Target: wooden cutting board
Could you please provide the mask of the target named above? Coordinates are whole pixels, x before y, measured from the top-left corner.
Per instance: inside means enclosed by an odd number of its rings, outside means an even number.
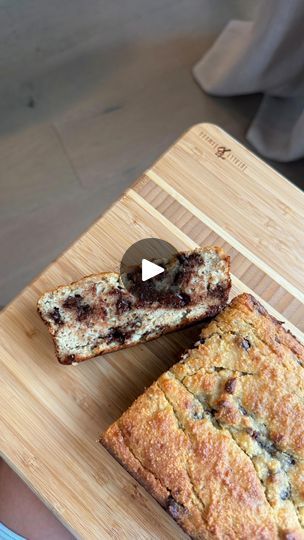
[[[164,370],[175,362],[180,351],[189,346],[198,334],[198,327],[164,337],[147,345],[111,354],[75,367],[59,365],[55,359],[52,342],[36,311],[37,297],[46,290],[93,272],[119,269],[119,262],[125,250],[134,242],[145,237],[157,237],[167,240],[179,249],[215,243],[224,247],[232,259],[233,295],[242,291],[253,291],[277,318],[288,321],[288,327],[303,341],[304,321],[304,194],[216,126],[201,123],[193,127],[117,202],[67,251],[17,297],[0,316],[0,360],[1,364],[0,423],[1,450],[4,458],[77,537],[87,539],[181,539],[187,537],[165,512],[96,441],[100,433]]]

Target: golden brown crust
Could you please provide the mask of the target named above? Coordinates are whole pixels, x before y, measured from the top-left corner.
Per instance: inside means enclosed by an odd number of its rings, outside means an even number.
[[[231,307],[235,307],[236,309],[243,310],[249,309],[252,313],[253,322],[259,326],[259,330],[261,334],[262,339],[267,341],[270,345],[280,351],[278,344],[282,344],[291,350],[299,359],[304,357],[304,347],[292,333],[284,327],[282,322],[269,315],[265,308],[251,294],[243,294],[234,298],[231,303]]]
[[[127,470],[134,476],[134,478],[141,482],[144,486],[154,497],[160,504],[164,505],[169,495],[168,491],[153,474],[143,467],[138,460],[134,456],[126,445],[122,433],[117,424],[113,424],[101,439],[102,444],[106,447],[115,458],[122,463]]]
[[[101,441],[129,471],[154,495],[191,537],[196,539],[215,538],[304,540],[304,370],[301,364],[304,360],[304,347],[250,295],[244,294],[236,298],[202,331],[200,344],[185,354],[181,361],[164,374],[140,397],[102,437]],[[127,447],[142,468],[135,471],[126,453]],[[114,425],[123,438],[124,452],[117,447]],[[151,484],[144,476],[148,471],[159,484]]]

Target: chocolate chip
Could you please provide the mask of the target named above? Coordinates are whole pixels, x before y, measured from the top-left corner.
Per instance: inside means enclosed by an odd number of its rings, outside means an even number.
[[[110,341],[117,342],[121,344],[123,344],[125,341],[126,337],[119,328],[110,328],[107,336],[107,340]]]
[[[286,472],[290,467],[295,465],[296,461],[294,458],[294,457],[287,453],[283,452],[282,452],[280,456],[280,460],[282,465],[282,467]]]
[[[77,316],[79,321],[80,321],[87,317],[90,312],[91,314],[92,310],[92,309],[90,305],[86,304],[79,306],[77,310]]]
[[[87,317],[93,311],[92,307],[88,304],[83,304],[82,302],[82,298],[80,294],[75,294],[75,296],[68,296],[68,297],[63,304],[63,307],[69,309],[75,309],[77,314],[77,317],[78,321],[81,321]]]
[[[247,338],[243,338],[241,342],[241,347],[246,351],[251,347],[251,343],[250,342]]]
[[[252,429],[253,428],[248,428],[247,433],[248,431],[248,433],[254,440],[258,440],[259,436],[260,436],[259,432]]]
[[[244,416],[248,416],[248,413],[244,407],[240,404],[239,403],[239,407],[238,405],[240,411]]]
[[[178,302],[177,302],[181,308],[182,307],[185,306],[189,304],[191,300],[190,296],[186,293],[182,293],[184,292],[180,293],[177,293],[176,296],[177,300],[178,298]]]
[[[58,307],[54,307],[53,311],[48,315],[53,319],[55,323],[60,325],[63,324],[62,318],[61,317],[60,312]]]
[[[284,489],[280,492],[280,496],[281,500],[285,500],[290,499],[291,495],[291,489],[289,485],[286,489]]]
[[[204,413],[201,411],[199,411],[195,410],[192,414],[193,419],[196,420],[200,420],[204,418]]]
[[[131,301],[126,299],[121,296],[120,296],[117,301],[116,304],[116,308],[118,313],[121,314],[127,311],[131,308]]]
[[[236,387],[237,383],[237,379],[235,378],[231,378],[227,380],[225,384],[225,391],[230,394],[234,394]]]
[[[214,418],[217,412],[217,410],[213,408],[205,406],[204,407],[205,412],[211,416],[213,418]]]
[[[179,503],[171,496],[169,496],[167,500],[167,510],[173,518],[174,519],[178,521],[180,519],[186,514],[188,513],[188,511],[183,505]]]
[[[247,431],[250,436],[255,440],[256,440],[259,445],[263,449],[272,456],[276,455],[279,460],[280,456],[276,454],[280,454],[280,452],[273,442],[268,439],[260,433],[259,432],[252,429],[253,428],[248,428]]]
[[[186,263],[187,259],[186,255],[183,253],[178,253],[177,256],[177,258],[181,265],[184,265]]]
[[[68,296],[64,302],[63,305],[63,307],[68,309],[72,309],[76,307],[77,307],[78,303],[79,303],[79,299],[80,295],[75,295],[74,297],[72,296]]]

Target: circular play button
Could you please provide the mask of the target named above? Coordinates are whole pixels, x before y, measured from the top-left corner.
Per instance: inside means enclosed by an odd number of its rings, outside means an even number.
[[[177,253],[176,248],[166,241],[156,238],[146,238],[131,245],[125,253],[122,259],[120,267],[120,278],[125,288],[134,295],[140,297],[149,291],[149,296],[153,297],[164,293],[167,286],[166,273],[166,263],[171,257]]]
[[[164,267],[163,267],[145,259],[142,259],[141,265],[142,271],[142,281],[147,281],[147,280],[152,278],[159,274],[164,272]]]

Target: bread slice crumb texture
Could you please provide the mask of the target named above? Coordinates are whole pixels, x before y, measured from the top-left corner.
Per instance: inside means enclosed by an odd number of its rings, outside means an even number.
[[[38,301],[38,310],[42,318],[47,325],[55,343],[57,357],[61,363],[70,363],[79,362],[95,356],[157,338],[161,335],[218,313],[227,302],[231,284],[229,270],[229,258],[219,247],[209,247],[188,252],[181,252],[167,260],[158,260],[156,264],[160,264],[166,269],[163,274],[145,282],[141,282],[141,269],[137,267],[127,274],[128,288],[124,286],[118,273],[103,273],[89,276],[67,286],[60,287],[53,291],[45,293]]]

